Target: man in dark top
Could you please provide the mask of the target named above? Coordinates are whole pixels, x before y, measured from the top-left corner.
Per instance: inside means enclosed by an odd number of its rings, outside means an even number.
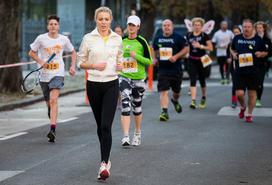
[[[163,34],[158,36],[153,43],[153,47],[155,56],[153,58],[158,60],[158,85],[157,87],[160,94],[160,103],[162,110],[162,112],[159,117],[160,121],[166,121],[169,119],[168,112],[168,107],[169,101],[168,94],[170,87],[173,92],[173,96],[170,101],[172,102],[177,113],[182,113],[182,108],[178,101],[180,95],[182,79],[182,67],[181,58],[187,54],[188,50],[186,46],[186,40],[180,35],[174,32],[173,31],[174,27],[172,21],[168,19],[163,21],[162,26]]]
[[[263,40],[258,36],[254,34],[254,29],[253,22],[249,19],[245,19],[243,22],[243,34],[238,35],[234,37],[231,48],[231,53],[235,61],[236,88],[236,92],[241,108],[239,115],[239,118],[242,119],[245,117],[245,122],[252,122],[253,120],[252,114],[256,101],[256,91],[258,88],[258,79],[257,74],[259,70],[259,66],[262,58],[267,57],[267,52]],[[248,111],[246,117],[245,116],[246,105],[245,100],[245,92],[246,88],[248,91]]]

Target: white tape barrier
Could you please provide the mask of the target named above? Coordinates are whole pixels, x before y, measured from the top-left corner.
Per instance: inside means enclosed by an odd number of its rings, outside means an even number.
[[[30,61],[32,62],[23,62],[11,64],[0,65],[0,69],[2,68],[6,68],[15,67],[26,65],[33,64],[37,63],[34,61]],[[72,56],[70,55],[67,55],[63,56],[63,58],[68,58]]]

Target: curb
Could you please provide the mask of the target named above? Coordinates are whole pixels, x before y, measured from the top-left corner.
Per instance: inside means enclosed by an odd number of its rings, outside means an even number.
[[[22,100],[8,104],[1,106],[0,107],[0,112],[3,111],[8,111],[18,108],[33,104],[34,103],[36,103],[44,100],[43,96],[41,96],[37,97],[31,98],[27,100]],[[85,91],[85,88],[83,88],[81,89],[71,90],[65,91],[61,93],[60,92],[60,97],[63,96],[79,92],[84,91]]]

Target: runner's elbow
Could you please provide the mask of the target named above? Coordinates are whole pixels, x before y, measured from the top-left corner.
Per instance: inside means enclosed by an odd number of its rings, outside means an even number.
[[[31,49],[28,53],[28,54],[31,58],[32,53]]]
[[[32,59],[33,57],[35,53],[35,51],[34,53],[31,49],[28,54]]]

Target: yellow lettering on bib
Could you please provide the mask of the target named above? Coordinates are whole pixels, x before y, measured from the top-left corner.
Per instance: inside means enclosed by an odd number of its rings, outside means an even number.
[[[160,60],[169,60],[170,56],[171,58],[173,54],[173,49],[172,48],[162,47],[163,48],[159,48]]]
[[[51,71],[56,70],[60,69],[59,68],[59,63],[51,63],[47,64],[47,65],[46,69]]]
[[[253,57],[251,53],[247,53],[243,54],[239,54],[239,67],[253,66]]]
[[[125,73],[134,73],[138,72],[138,67],[137,62],[134,58],[130,57],[126,57],[128,58],[123,58],[123,62],[121,63],[123,63],[123,67],[122,72]]]
[[[212,65],[212,59],[207,55],[205,55],[201,57],[201,61],[204,68],[210,65],[211,63]]]

